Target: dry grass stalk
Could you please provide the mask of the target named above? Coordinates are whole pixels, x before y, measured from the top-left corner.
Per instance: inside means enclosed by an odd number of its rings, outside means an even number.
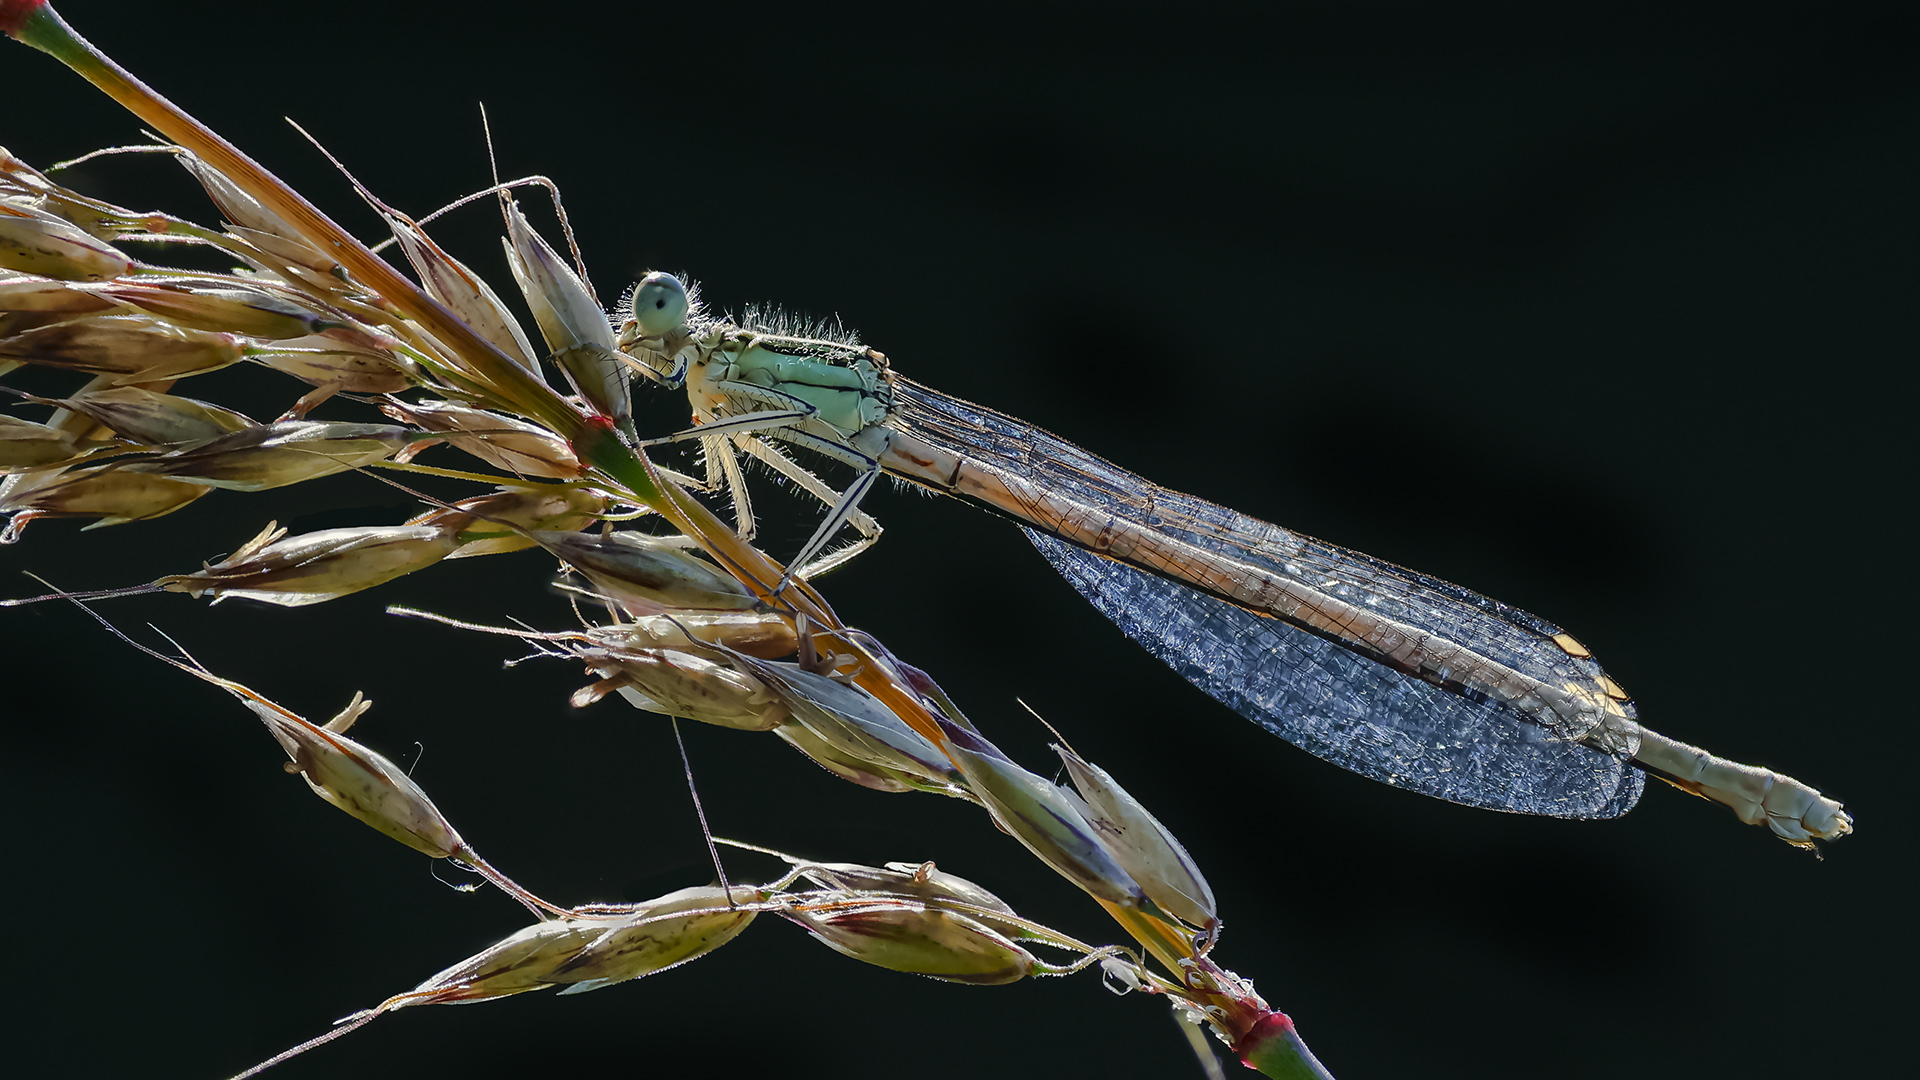
[[[564,400],[540,377],[528,339],[493,291],[403,215],[382,207],[425,288],[407,282],[263,170],[75,41],[48,8],[11,2],[0,22],[26,40],[67,58],[180,144],[179,155],[234,221],[224,232],[89,200],[8,159],[17,194],[0,196],[17,234],[61,239],[13,243],[9,294],[21,297],[20,322],[0,340],[0,358],[94,374],[99,385],[154,389],[252,357],[372,357],[375,386],[403,376],[416,396],[389,408],[417,427],[295,419],[369,370],[351,365],[335,376],[310,363],[302,376],[317,387],[277,422],[183,440],[180,426],[130,423],[111,428],[127,452],[104,465],[27,467],[0,487],[0,510],[18,511],[13,529],[34,513],[99,514],[104,525],[166,514],[216,487],[240,493],[285,487],[402,458],[440,438],[513,475],[461,473],[501,484],[503,492],[430,511],[417,524],[284,536],[272,526],[223,562],[158,584],[197,595],[240,595],[295,607],[321,602],[430,566],[469,542],[532,541],[585,574],[616,619],[597,644],[565,648],[605,676],[580,702],[618,688],[644,707],[754,730],[805,729],[787,738],[835,773],[880,790],[926,790],[977,801],[1036,854],[1102,903],[1175,978],[1149,976],[1130,960],[1131,986],[1171,996],[1232,1043],[1273,1015],[1246,983],[1209,960],[1213,925],[1185,926],[1132,877],[1072,794],[1010,762],[918,671],[899,664],[874,640],[847,631],[814,590],[745,542],[620,437],[631,428],[625,361],[591,291],[509,206],[509,251],[547,345],[579,396]],[[553,984],[575,993],[667,969],[731,940],[760,909],[776,909],[843,953],[886,967],[962,981],[995,983],[1115,958],[1016,917],[942,896],[929,871],[903,896],[867,889],[788,897],[779,888],[686,890],[632,910],[593,906],[568,910],[352,1020],[354,1025],[408,1004],[481,999]],[[358,702],[328,725],[312,725],[238,685],[174,662],[240,697],[263,718],[317,794],[416,851],[473,864],[531,907],[556,910],[488,870],[403,771],[341,734],[364,706]],[[216,246],[249,266],[245,280],[221,281],[124,259],[107,241],[185,239]],[[629,508],[661,516],[709,557],[633,532],[574,532]],[[645,618],[684,613],[684,651],[606,640]],[[1080,949],[1082,961],[1057,970],[1040,964],[1016,937]],[[715,614],[775,616],[783,631],[705,621]],[[644,310],[628,335],[670,341],[674,331],[650,325],[663,308]],[[95,312],[61,281],[102,282],[85,293],[113,305]],[[762,659],[751,651],[796,646],[797,662]],[[527,477],[556,473],[582,483],[542,486]],[[112,426],[110,410],[93,409],[85,424]]]

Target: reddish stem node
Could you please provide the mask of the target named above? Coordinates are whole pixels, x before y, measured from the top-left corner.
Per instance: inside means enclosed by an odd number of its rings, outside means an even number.
[[[0,31],[10,36],[15,36],[28,20],[46,6],[47,0],[0,0]]]

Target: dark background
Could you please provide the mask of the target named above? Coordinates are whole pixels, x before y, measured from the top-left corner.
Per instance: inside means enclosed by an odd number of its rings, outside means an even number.
[[[421,213],[488,182],[476,102],[487,103],[503,173],[555,176],[604,293],[653,266],[690,273],[722,308],[762,299],[845,319],[914,378],[1029,419],[1172,486],[1465,584],[1561,623],[1597,651],[1655,729],[1797,776],[1846,801],[1861,829],[1818,860],[1658,783],[1625,819],[1572,823],[1467,810],[1368,783],[1291,749],[1214,705],[1120,638],[1001,522],[959,505],[883,489],[869,501],[888,536],[823,587],[841,614],[927,669],[1017,758],[1045,770],[1047,736],[1014,702],[1023,698],[1144,799],[1202,860],[1228,921],[1217,959],[1255,980],[1339,1077],[1866,1076],[1892,1069],[1911,1015],[1912,681],[1909,557],[1914,68],[1886,6],[1747,5],[1710,16],[1617,4],[1589,17],[1535,5],[1103,6],[1097,14],[974,7],[776,14],[707,4],[636,7],[64,5],[69,20],[368,237],[376,223],[280,117],[295,117],[394,205]],[[69,606],[6,611],[3,769],[10,1050],[23,1075],[226,1076],[476,951],[526,921],[510,901],[436,884],[425,861],[312,799],[237,703],[116,643]],[[569,711],[577,669],[552,662],[499,671],[513,643],[385,617],[386,602],[564,628],[540,557],[464,561],[308,612],[150,596],[101,605],[124,628],[155,621],[217,670],[319,720],[363,688],[378,704],[355,733],[405,762],[482,854],[559,901],[639,899],[709,878],[665,722],[614,704]],[[698,965],[600,994],[404,1012],[280,1069],[279,1076],[743,1075],[1196,1075],[1161,1003],[1110,997],[1092,975],[976,990],[887,973],[834,956],[772,918]],[[688,736],[715,830],[827,860],[934,859],[1067,932],[1110,941],[1106,918],[959,802],[872,794],[832,779],[769,739],[701,727]],[[344,477],[258,497],[217,493],[171,518],[98,532],[41,522],[3,560],[73,589],[132,584],[218,557],[275,517],[299,529],[401,520],[412,508],[370,480]],[[39,165],[139,137],[139,125],[47,58],[0,48],[0,142]],[[85,167],[70,182],[124,202],[214,217],[171,164],[123,157]],[[271,415],[301,388],[250,370],[184,388]],[[493,214],[477,207],[435,234],[504,286]],[[770,499],[769,550],[789,554],[814,522]],[[685,419],[663,395],[648,422]]]

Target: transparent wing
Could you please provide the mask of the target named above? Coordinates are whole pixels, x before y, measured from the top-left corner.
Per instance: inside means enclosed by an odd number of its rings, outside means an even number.
[[[1614,755],[1557,738],[1508,705],[1465,697],[1368,659],[1324,638],[1027,528],[1033,544],[1079,592],[1137,642],[1209,695],[1280,737],[1331,763],[1387,784],[1470,806],[1568,818],[1613,818],[1632,808],[1644,788],[1644,774]]]
[[[1023,421],[901,379],[895,383],[895,428],[928,452],[900,455],[904,475],[981,503],[1035,528],[1034,543],[1081,592],[1131,636],[1212,696],[1315,755],[1385,783],[1473,806],[1563,817],[1615,817],[1635,805],[1645,777],[1627,764],[1638,744],[1633,705],[1584,649],[1547,621],[1466,589],[1157,485]],[[949,456],[932,477],[913,467]]]

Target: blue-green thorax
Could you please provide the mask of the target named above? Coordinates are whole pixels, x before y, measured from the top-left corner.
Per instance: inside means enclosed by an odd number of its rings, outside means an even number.
[[[776,336],[728,327],[697,347],[687,372],[687,389],[696,409],[713,417],[736,415],[776,407],[780,396],[816,409],[813,419],[834,429],[843,440],[885,420],[891,411],[892,381],[885,355],[868,348],[812,339]],[[751,392],[750,387],[773,392],[774,400]]]

